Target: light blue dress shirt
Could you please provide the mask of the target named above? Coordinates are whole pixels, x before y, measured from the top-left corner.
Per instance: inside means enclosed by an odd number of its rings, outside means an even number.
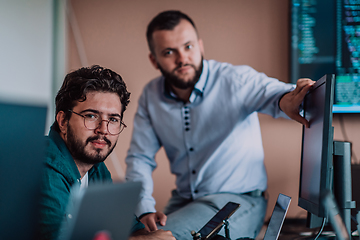
[[[131,143],[126,160],[127,165],[126,180],[143,182],[143,189],[136,213],[139,217],[142,213],[155,212],[155,201],[152,195],[153,190],[152,171],[156,168],[157,164],[154,158],[159,149],[163,146],[170,162],[171,172],[176,175],[176,184],[179,195],[183,197],[196,199],[205,195],[223,192],[234,193],[244,193],[258,189],[264,191],[267,187],[267,177],[264,162],[264,155],[259,122],[257,112],[268,114],[274,117],[287,117],[278,107],[278,101],[283,94],[293,90],[293,85],[284,83],[256,71],[248,66],[234,66],[228,63],[222,63],[212,60],[204,60],[202,74],[191,95],[188,103],[181,102],[166,90],[164,77],[158,77],[146,85],[140,98],[137,112],[135,116],[133,134]]]

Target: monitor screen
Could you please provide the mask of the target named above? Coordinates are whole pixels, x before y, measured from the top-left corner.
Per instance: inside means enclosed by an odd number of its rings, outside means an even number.
[[[38,239],[37,232],[39,212],[38,212],[42,171],[45,154],[45,126],[47,107],[43,106],[5,102],[0,101],[0,183],[0,239]]]
[[[290,36],[291,52],[290,63],[290,76],[291,82],[295,83],[299,78],[305,78],[318,79],[325,74],[336,74],[335,93],[333,108],[333,113],[360,113],[360,1],[338,0],[315,1],[301,0],[291,0]]]
[[[334,91],[334,75],[326,75],[317,81],[304,98],[304,117],[311,123],[309,128],[303,127],[302,151],[301,160],[300,185],[299,192],[299,206],[311,213],[324,218],[324,210],[321,206],[321,201],[320,197],[323,192],[330,189],[332,177],[332,154],[333,140],[332,117],[332,111]]]

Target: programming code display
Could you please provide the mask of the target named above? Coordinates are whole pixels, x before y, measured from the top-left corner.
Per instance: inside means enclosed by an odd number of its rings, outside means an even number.
[[[326,74],[336,74],[336,81],[333,113],[357,112],[360,113],[360,0],[328,0],[324,1],[306,0],[292,0],[291,9],[291,80],[294,84],[299,78],[307,77],[315,80],[319,79]]]

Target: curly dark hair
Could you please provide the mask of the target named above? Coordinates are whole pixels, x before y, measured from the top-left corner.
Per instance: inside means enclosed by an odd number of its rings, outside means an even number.
[[[157,31],[158,30],[172,30],[179,24],[182,19],[186,20],[191,23],[197,34],[197,30],[194,23],[191,18],[187,15],[177,10],[169,10],[160,13],[152,19],[147,28],[146,36],[147,38],[147,42],[150,50],[154,55],[153,37],[152,39],[153,32]]]
[[[121,76],[112,70],[101,67],[97,65],[92,65],[94,66],[81,68],[67,74],[62,85],[55,98],[56,110],[56,116],[61,110],[66,114],[65,119],[69,120],[72,113],[67,110],[72,110],[76,103],[78,101],[82,102],[86,100],[86,94],[90,92],[109,92],[118,94],[122,105],[121,114],[121,118],[123,117],[123,113],[130,101],[129,100],[130,94],[127,90],[126,85]],[[55,119],[55,130],[60,131],[57,121]]]

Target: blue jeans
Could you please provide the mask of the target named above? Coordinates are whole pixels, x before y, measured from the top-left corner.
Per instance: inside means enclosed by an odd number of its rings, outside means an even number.
[[[223,193],[208,195],[195,200],[185,199],[179,196],[175,190],[174,190],[168,204],[165,208],[164,212],[167,216],[167,221],[165,226],[158,226],[158,228],[172,231],[174,237],[178,240],[192,239],[191,230],[199,231],[227,202],[231,201],[241,204],[240,208],[229,218],[230,239],[236,239],[242,237],[255,238],[262,227],[266,211],[267,201],[264,197],[253,197],[241,194]],[[219,234],[225,237],[224,228],[223,227]]]

